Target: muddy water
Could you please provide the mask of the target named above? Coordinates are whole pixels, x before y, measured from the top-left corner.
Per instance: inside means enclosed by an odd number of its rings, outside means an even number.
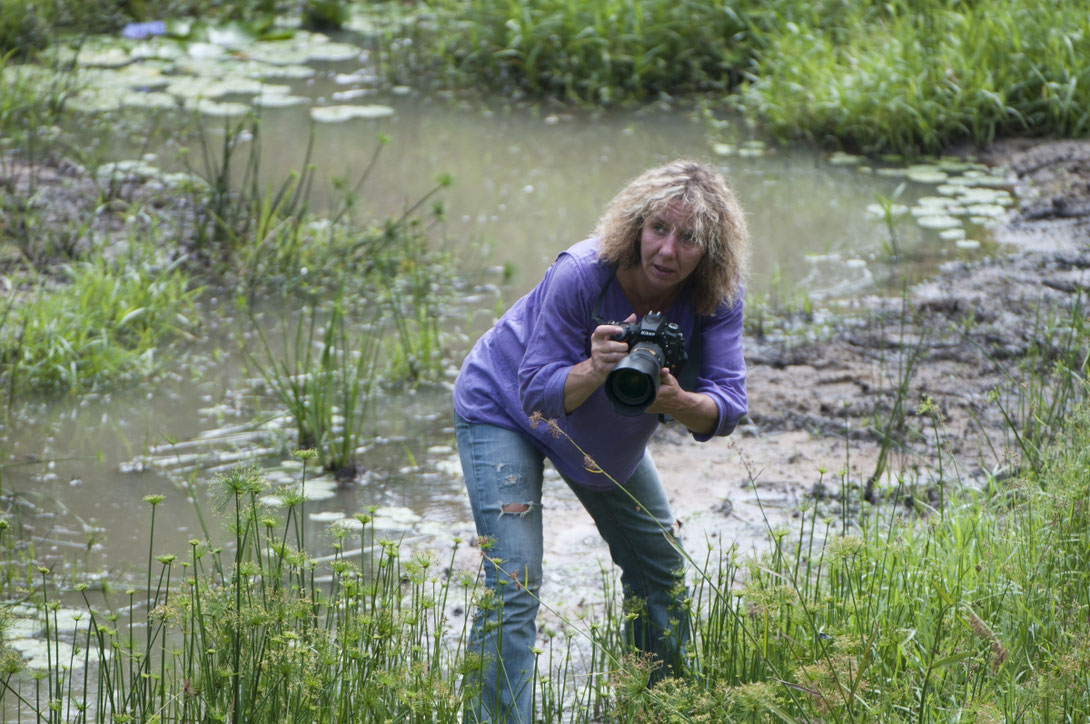
[[[499,285],[498,297],[486,295],[480,305],[489,310],[508,304],[533,285],[558,251],[587,235],[603,205],[630,178],[643,169],[679,155],[716,161],[732,180],[749,215],[755,248],[750,301],[838,298],[878,288],[911,268],[918,272],[964,253],[908,222],[900,227],[900,241],[912,261],[891,266],[884,257],[885,228],[863,213],[876,195],[893,196],[899,181],[828,163],[822,154],[800,149],[755,150],[716,155],[705,127],[685,113],[666,110],[588,115],[460,107],[412,95],[370,95],[356,102],[389,104],[396,111],[392,118],[314,125],[315,205],[330,208],[338,203],[329,178],[342,177],[353,185],[373,153],[379,133],[391,139],[362,190],[358,218],[395,215],[425,194],[438,174],[450,174],[456,183],[442,194],[447,217],[436,234],[471,274],[484,267],[507,267],[508,275],[483,277]],[[161,383],[104,395],[29,402],[18,408],[3,434],[3,491],[25,494],[33,504],[55,515],[34,521],[41,551],[86,559],[86,568],[134,572],[146,561],[150,518],[144,495],[166,493],[154,536],[156,553],[183,551],[186,539],[204,536],[185,487],[190,480],[214,537],[223,529],[208,489],[216,470],[290,442],[290,434],[256,434],[253,429],[279,412],[266,400],[259,406],[225,332],[223,339],[192,351],[193,357]],[[390,512],[384,524],[397,535],[431,535],[468,530],[469,513],[462,494],[449,423],[449,391],[442,385],[380,400],[370,442],[361,453],[365,472],[358,482],[332,490],[325,499],[308,504],[307,513],[350,515],[371,504]],[[303,164],[311,121],[306,107],[264,111],[261,142],[262,170],[272,185]],[[316,83],[298,86],[319,104],[346,88],[332,74],[354,70],[341,66]],[[751,134],[739,126],[722,132],[735,148],[744,147]],[[900,201],[934,192],[930,187],[908,184]],[[208,302],[225,330],[233,324],[229,313]],[[312,541],[322,541],[322,519],[311,522]],[[262,457],[269,466],[279,464],[281,454]],[[284,481],[297,474],[287,467],[276,479]],[[213,357],[215,347],[229,352]]]
[[[797,148],[744,149],[750,134],[738,126],[724,131],[739,151],[726,156],[715,155],[706,127],[686,112],[650,109],[639,113],[570,114],[457,108],[441,101],[412,97],[385,97],[377,100],[397,109],[393,118],[318,125],[312,160],[322,174],[355,181],[367,164],[382,133],[390,139],[361,195],[359,218],[393,213],[419,199],[439,174],[451,174],[455,184],[441,195],[447,212],[446,242],[469,255],[470,262],[506,265],[513,276],[507,291],[512,297],[529,289],[558,251],[589,234],[602,208],[624,183],[648,167],[682,155],[719,164],[732,181],[749,215],[754,243],[752,290],[761,293],[829,298],[868,289],[906,271],[882,263],[886,228],[863,212],[878,196],[893,197],[900,182],[828,163],[824,154]],[[939,259],[959,255],[955,246],[917,229],[910,221],[899,228],[900,240],[917,264],[931,266]],[[304,143],[266,143],[262,154],[265,170],[274,177],[299,167],[305,156]],[[298,126],[308,123],[305,107],[272,113],[262,124],[267,138],[299,138]],[[933,187],[909,184],[898,199],[902,203],[933,192]],[[318,183],[316,203],[335,204],[334,195]]]

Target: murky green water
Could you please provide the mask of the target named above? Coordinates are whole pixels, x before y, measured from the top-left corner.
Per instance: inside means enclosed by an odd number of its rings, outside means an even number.
[[[547,111],[464,108],[411,94],[371,94],[368,68],[355,61],[324,65],[315,80],[289,82],[319,106],[348,91],[366,94],[354,102],[387,104],[396,111],[390,118],[312,125],[307,106],[265,110],[261,129],[262,169],[271,186],[305,163],[308,133],[314,128],[315,205],[329,207],[338,202],[329,179],[342,176],[352,186],[372,156],[380,132],[391,139],[362,190],[358,218],[396,215],[430,189],[437,175],[450,173],[456,183],[441,195],[448,216],[435,237],[454,253],[467,274],[486,267],[508,267],[511,276],[499,288],[499,300],[507,305],[534,284],[556,253],[588,234],[604,204],[629,179],[647,167],[681,155],[716,161],[733,181],[750,219],[754,252],[750,299],[756,305],[770,299],[832,299],[878,291],[907,272],[923,274],[936,263],[970,253],[907,221],[898,228],[906,259],[892,265],[885,250],[886,229],[863,211],[878,196],[892,197],[902,180],[829,163],[822,153],[790,148],[715,155],[713,140],[744,145],[749,133],[727,128],[735,137],[710,139],[706,128],[687,113],[657,109],[634,113],[554,115]],[[156,531],[156,552],[181,551],[187,539],[204,536],[181,483],[189,479],[203,492],[216,469],[231,464],[230,450],[262,448],[248,430],[254,420],[274,416],[276,409],[257,409],[235,354],[180,367],[161,384],[110,395],[28,402],[20,406],[2,436],[4,492],[19,492],[58,517],[34,521],[42,550],[87,557],[92,568],[139,569],[147,556],[148,512],[143,496],[166,492]],[[447,523],[469,520],[458,477],[449,422],[449,390],[440,386],[380,400],[374,427],[377,437],[362,453],[366,474],[355,484],[334,489],[327,499],[308,504],[308,512],[357,513],[370,504],[411,510],[400,521]],[[935,184],[907,183],[899,202],[935,194]],[[207,442],[200,441],[210,430],[235,429],[235,443]],[[199,496],[213,534],[219,535],[221,523],[204,492]],[[484,294],[480,309],[494,311],[498,298]],[[159,160],[165,168],[173,163],[164,149]],[[187,456],[202,452],[207,456],[198,465]],[[494,272],[483,281],[499,282]]]

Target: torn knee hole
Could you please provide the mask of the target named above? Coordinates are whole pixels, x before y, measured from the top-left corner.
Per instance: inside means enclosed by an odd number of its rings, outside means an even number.
[[[520,503],[509,503],[503,505],[501,509],[503,513],[508,513],[519,514],[528,512],[530,508],[530,504]]]

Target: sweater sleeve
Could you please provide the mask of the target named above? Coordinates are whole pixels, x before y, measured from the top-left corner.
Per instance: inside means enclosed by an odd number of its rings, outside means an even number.
[[[539,411],[546,419],[566,420],[563,403],[564,387],[570,368],[586,358],[589,335],[594,330],[591,318],[592,276],[591,271],[568,254],[561,254],[546,273],[540,286],[540,296],[527,339],[526,348],[518,369],[519,396],[524,412],[528,417]]]
[[[743,300],[740,299],[731,306],[722,305],[713,316],[704,318],[701,328],[702,340],[702,363],[694,391],[707,394],[716,404],[720,413],[716,427],[710,434],[692,434],[697,441],[706,441],[715,436],[729,435],[747,411],[746,370],[742,346]]]

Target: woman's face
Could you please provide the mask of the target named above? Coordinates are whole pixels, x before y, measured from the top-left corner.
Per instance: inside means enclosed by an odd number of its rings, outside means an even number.
[[[690,214],[682,202],[673,202],[662,211],[652,214],[645,219],[640,234],[641,269],[652,291],[666,293],[682,283],[695,271],[704,254],[704,250],[693,237],[689,225]]]

